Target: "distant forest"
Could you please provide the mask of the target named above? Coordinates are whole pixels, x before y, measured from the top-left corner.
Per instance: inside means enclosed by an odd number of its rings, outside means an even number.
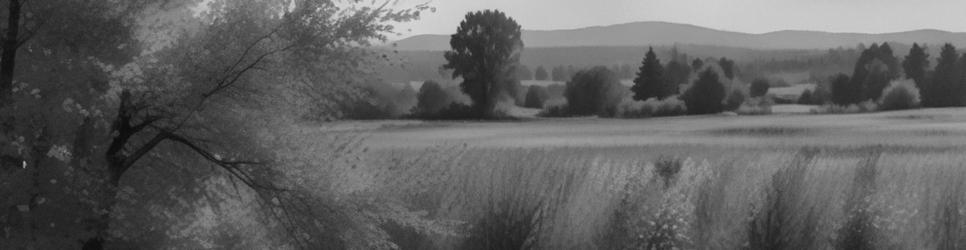
[[[807,80],[814,82],[827,80],[829,76],[841,73],[851,73],[862,51],[866,49],[866,44],[859,44],[851,48],[838,48],[826,50],[762,50],[715,46],[678,44],[667,46],[654,46],[655,51],[662,61],[670,61],[674,50],[691,60],[724,57],[735,60],[739,67],[738,77],[746,81],[750,81],[756,78],[781,78],[777,75],[788,73],[804,73],[810,76]],[[570,67],[579,69],[602,65],[606,65],[614,69],[628,68],[636,69],[647,50],[647,45],[638,47],[572,47],[550,48],[526,48],[522,54],[521,62],[533,75],[538,67],[543,67],[548,71],[556,67]],[[430,80],[445,82],[453,81],[449,73],[439,69],[445,62],[442,51],[383,51],[388,58],[387,63],[378,66],[377,71],[384,82],[390,83],[419,82]],[[890,43],[900,58],[912,47],[906,44]],[[926,45],[927,53],[934,55],[939,55],[940,45]],[[632,79],[632,75],[620,74],[623,79]],[[794,84],[800,82],[788,82]]]

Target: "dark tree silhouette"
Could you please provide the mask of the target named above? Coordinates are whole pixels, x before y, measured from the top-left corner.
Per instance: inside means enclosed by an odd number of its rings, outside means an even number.
[[[568,110],[571,115],[583,116],[583,115],[606,114],[608,109],[616,107],[620,102],[623,97],[626,90],[621,85],[619,80],[615,74],[605,67],[600,66],[585,70],[579,71],[566,86],[565,94],[568,104]]]
[[[542,81],[550,80],[549,79],[549,75],[547,71],[543,66],[539,66],[536,70],[534,76],[535,80]]]
[[[759,78],[753,81],[750,87],[750,96],[753,97],[760,97],[766,95],[768,92],[770,87],[770,83],[767,79]]]
[[[718,65],[722,68],[723,73],[727,79],[732,79],[732,81],[735,77],[735,70],[736,70],[735,66],[735,62],[732,60],[723,57],[718,61]]]
[[[717,73],[710,69],[705,69],[699,76],[692,86],[684,95],[684,100],[690,114],[706,114],[719,113],[724,110],[724,106],[723,102],[726,95],[725,85],[721,82]]]
[[[863,51],[855,65],[854,72],[852,76],[850,84],[855,86],[848,88],[859,92],[857,94],[850,92],[849,95],[855,94],[859,96],[849,99],[850,103],[838,103],[841,104],[853,104],[868,100],[877,100],[881,95],[884,88],[893,80],[898,79],[900,67],[898,61],[894,55],[892,50],[887,42],[881,45],[873,44],[867,49]]]
[[[448,106],[453,102],[453,98],[435,81],[426,81],[420,88],[417,94],[417,105],[413,108],[412,113],[417,116],[432,116],[437,115],[440,111]]]
[[[924,88],[926,73],[930,65],[929,58],[929,54],[926,53],[925,48],[921,47],[916,43],[914,43],[908,54],[905,58],[902,64],[906,77],[914,81],[919,89],[923,89]]]
[[[640,67],[631,90],[634,94],[633,98],[636,100],[646,100],[652,98],[662,99],[669,96],[673,95],[676,91],[665,79],[663,66],[651,47],[649,49],[642,62],[642,66]]]
[[[446,52],[444,56],[448,62],[442,67],[453,70],[453,78],[462,78],[461,89],[469,96],[473,103],[474,112],[480,117],[493,117],[497,102],[514,88],[514,69],[519,63],[520,53],[523,47],[523,43],[521,39],[521,27],[516,21],[497,10],[485,10],[467,14],[455,33],[451,37],[450,43],[452,50]]]
[[[691,62],[691,67],[693,71],[697,72],[701,70],[704,65],[704,61],[699,58],[695,59]]]
[[[550,95],[547,88],[537,85],[531,85],[528,89],[525,100],[524,107],[531,108],[535,108],[539,109],[543,107],[547,99],[549,99]]]
[[[0,108],[8,101],[12,88],[13,77],[16,61],[16,55],[19,48],[23,43],[20,33],[20,24],[22,12],[22,2],[19,0],[9,0],[7,19],[6,31],[2,38],[2,54],[0,54]]]
[[[674,87],[674,94],[677,94],[678,91],[677,86],[683,84],[687,82],[693,69],[689,65],[680,61],[675,60],[668,63],[666,67],[665,66],[666,72],[665,74],[667,83]]]
[[[947,43],[942,48],[935,68],[935,72],[931,83],[923,90],[924,94],[922,97],[923,105],[930,107],[944,107],[959,106],[963,104],[963,82],[962,80],[963,70],[959,64],[961,58],[953,45]]]
[[[834,104],[843,105],[854,104],[860,102],[862,97],[861,94],[862,90],[861,85],[852,84],[849,76],[844,74],[839,74],[830,78],[832,96],[831,100]]]

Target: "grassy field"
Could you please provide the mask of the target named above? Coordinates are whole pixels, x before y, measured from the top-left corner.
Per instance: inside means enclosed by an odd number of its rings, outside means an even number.
[[[966,144],[966,109],[940,109],[851,115],[783,115],[742,117],[712,116],[631,120],[615,120],[588,118],[531,120],[516,122],[389,122],[343,123],[330,130],[366,134],[365,172],[371,176],[362,179],[388,195],[406,200],[431,218],[464,222],[456,236],[406,234],[397,229],[393,235],[403,248],[468,248],[488,244],[499,246],[534,246],[541,249],[683,248],[688,249],[961,249],[966,246],[966,220],[964,216]]]

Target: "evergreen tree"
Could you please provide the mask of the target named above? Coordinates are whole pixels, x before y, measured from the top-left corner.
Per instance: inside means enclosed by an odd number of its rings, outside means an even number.
[[[954,46],[948,43],[943,46],[935,68],[934,76],[930,85],[926,86],[925,95],[922,96],[923,104],[929,107],[943,107],[958,106],[962,104],[962,70],[959,64],[959,56]]]
[[[926,53],[925,48],[921,47],[916,43],[914,43],[908,54],[902,63],[903,69],[907,78],[912,79],[920,90],[924,88],[926,73],[930,63],[929,60],[929,55]]]
[[[649,50],[646,54],[633,85],[631,89],[634,94],[633,98],[636,100],[646,100],[650,98],[655,98],[662,99],[674,94],[675,90],[672,90],[664,77],[664,69],[656,55],[653,51],[653,48],[649,48]]]

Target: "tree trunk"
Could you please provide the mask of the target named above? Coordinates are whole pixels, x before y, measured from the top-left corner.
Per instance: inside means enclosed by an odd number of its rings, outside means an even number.
[[[103,177],[103,182],[100,189],[96,193],[99,205],[97,208],[97,214],[91,221],[93,222],[91,226],[93,232],[93,236],[84,241],[82,250],[97,250],[104,249],[105,244],[109,236],[108,232],[114,205],[116,204],[121,173],[116,173],[115,169],[120,169],[116,167],[117,163],[109,160],[107,168],[109,173]]]
[[[9,6],[7,31],[3,39],[2,48],[2,55],[0,55],[0,103],[4,103],[8,102],[12,92],[13,80],[16,58],[16,53],[19,46],[19,35],[21,12],[22,4],[20,0],[9,0]]]

